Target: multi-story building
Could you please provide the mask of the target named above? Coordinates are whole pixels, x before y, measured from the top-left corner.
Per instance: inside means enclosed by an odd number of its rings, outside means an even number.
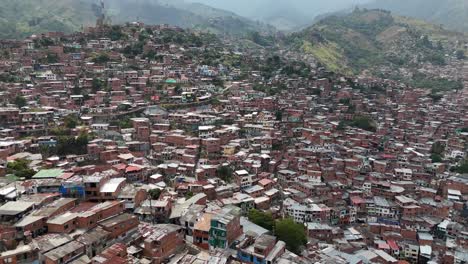
[[[209,241],[210,249],[219,248],[227,248],[242,234],[243,230],[240,224],[240,209],[236,207],[227,206],[222,209],[219,213],[211,217],[210,232],[210,237]]]

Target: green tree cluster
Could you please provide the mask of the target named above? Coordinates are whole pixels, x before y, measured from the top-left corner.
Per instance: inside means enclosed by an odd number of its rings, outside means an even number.
[[[12,174],[18,177],[23,178],[30,179],[35,173],[35,171],[28,166],[30,162],[28,160],[22,159],[18,159],[16,160],[8,163],[7,166],[7,174]]]
[[[158,200],[160,196],[162,191],[159,189],[152,189],[148,191],[148,196],[149,194],[150,199],[154,200]]]
[[[268,230],[272,231],[274,230],[275,222],[271,213],[267,212],[263,212],[255,209],[253,209],[249,211],[248,215],[248,219],[252,222]]]
[[[77,116],[71,114],[64,117],[64,126],[69,129],[70,129],[77,128],[75,127],[79,124],[79,120]]]
[[[98,78],[93,78],[92,83],[92,90],[94,93],[101,90],[105,87],[105,82],[102,80]]]
[[[440,142],[436,142],[432,145],[431,150],[431,158],[432,162],[442,162],[442,155],[445,150],[445,145]]]
[[[377,128],[376,124],[371,118],[364,116],[355,116],[350,123],[351,126],[355,127],[360,128],[367,131],[375,132]]]
[[[292,219],[288,218],[275,221],[271,213],[267,212],[263,212],[255,209],[251,209],[248,214],[248,217],[250,221],[266,229],[274,232],[278,239],[284,241],[286,244],[287,249],[297,254],[299,254],[302,248],[307,242],[307,237],[304,226],[298,223],[297,223]]]
[[[286,248],[291,251],[297,254],[300,254],[303,247],[307,242],[307,238],[304,226],[298,223],[295,223],[291,218],[287,218],[282,220],[276,221],[275,226],[275,234],[278,238],[286,243]]]
[[[87,153],[87,146],[89,142],[89,136],[86,132],[82,132],[78,137],[71,136],[67,136],[63,135],[64,136],[58,136],[56,149],[52,149],[48,150],[51,154],[55,152],[57,155],[62,156],[73,154],[78,155],[82,155]]]
[[[464,51],[462,50],[457,50],[456,53],[456,57],[458,60],[462,60],[466,59],[466,56]]]
[[[15,105],[20,108],[26,106],[27,102],[25,98],[22,96],[19,95],[15,97],[14,102]]]
[[[464,160],[459,166],[455,167],[455,172],[462,174],[468,174],[468,159],[466,160]]]
[[[93,62],[97,64],[104,64],[110,61],[110,57],[106,54],[104,53],[102,53],[98,55],[92,59]]]
[[[233,170],[228,166],[222,166],[217,169],[217,176],[224,181],[229,183],[230,182],[232,181]]]

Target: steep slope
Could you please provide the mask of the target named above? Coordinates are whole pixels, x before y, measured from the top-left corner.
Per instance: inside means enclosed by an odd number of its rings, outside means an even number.
[[[0,11],[0,38],[11,38],[24,37],[35,33],[47,31],[62,31],[69,32],[78,29],[83,25],[90,25],[91,22],[96,20],[96,16],[97,6],[92,4],[89,0],[63,0],[59,1],[45,0],[2,0]]]
[[[105,2],[107,17],[114,23],[123,23],[137,20],[149,24],[158,24],[162,23],[180,26],[186,28],[197,28],[211,31],[216,33],[243,34],[252,31],[273,31],[273,28],[239,16],[233,13],[199,4],[186,3],[180,0],[169,1],[165,0],[114,0]],[[0,38],[22,38],[35,33],[50,31],[60,31],[69,32],[78,30],[83,26],[89,26],[94,24],[100,11],[99,0],[62,0],[58,1],[48,0],[2,0],[0,11]]]
[[[452,45],[458,39],[465,39],[464,35],[447,31],[439,27],[416,20],[394,16],[389,11],[375,10],[357,10],[345,15],[334,15],[323,19],[314,25],[298,33],[292,34],[287,41],[294,49],[311,54],[320,62],[332,70],[343,72],[358,72],[384,66],[394,68],[428,62],[441,65],[445,63],[445,54],[451,51]]]
[[[364,6],[370,8],[378,8],[388,10],[400,15],[422,19],[431,23],[440,24],[449,29],[461,31],[468,31],[468,1],[464,0],[385,0],[375,0],[371,3]]]

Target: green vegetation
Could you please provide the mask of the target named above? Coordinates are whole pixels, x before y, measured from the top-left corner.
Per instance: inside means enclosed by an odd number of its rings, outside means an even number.
[[[228,166],[220,166],[217,170],[217,177],[218,177],[224,181],[230,183],[232,180],[233,170]]]
[[[104,81],[98,78],[93,78],[92,83],[92,88],[91,88],[93,93],[95,93],[95,92],[103,90],[105,86],[106,86]]]
[[[142,54],[143,52],[143,50],[144,42],[138,42],[138,43],[126,46],[123,50],[122,52],[128,57],[130,58],[134,58],[134,57]]]
[[[272,96],[277,94],[281,91],[277,88],[279,87],[272,87],[264,85],[258,84],[254,84],[253,86],[253,90],[265,93],[270,96]]]
[[[467,174],[468,172],[468,160],[464,160],[459,166],[455,167],[455,172],[462,174]]]
[[[113,25],[111,28],[110,32],[109,30],[109,35],[108,37],[113,41],[121,40],[122,39],[126,36],[122,31],[122,27],[118,25]]]
[[[15,97],[14,104],[20,108],[26,106],[27,104],[27,102],[25,98],[19,95]]]
[[[332,43],[323,43],[313,44],[308,41],[304,41],[302,46],[302,50],[306,53],[313,55],[319,62],[327,68],[333,71],[342,72],[349,72],[348,67],[343,63],[344,55],[340,49],[338,48],[336,44]]]
[[[193,197],[194,195],[194,193],[190,191],[186,193],[185,198],[187,200]]]
[[[150,199],[154,200],[158,200],[160,196],[162,191],[159,189],[152,189],[148,191],[148,196],[149,194]]]
[[[462,50],[457,50],[456,52],[456,56],[458,60],[462,60],[466,59],[466,56],[464,51]]]
[[[7,174],[12,174],[20,178],[24,178],[29,179],[35,174],[35,171],[28,167],[30,161],[23,159],[18,159],[12,162],[8,162],[7,167]]]
[[[87,145],[89,141],[89,136],[87,133],[83,132],[77,137],[71,136],[62,136],[58,137],[57,149],[57,153],[60,157],[61,156],[72,154],[80,155],[88,153],[87,152]]]
[[[410,81],[409,79],[409,84],[414,87],[419,88],[431,89],[435,92],[442,91],[459,90],[463,88],[463,83],[460,81],[456,81],[439,78],[430,78],[425,75],[421,73],[418,73],[413,75],[413,76]]]
[[[102,53],[98,55],[92,59],[93,62],[97,64],[104,64],[110,61],[110,59],[108,55],[104,53]]]
[[[444,27],[460,31],[468,31],[468,7],[465,0],[446,0],[442,1],[438,0],[413,0],[409,1],[405,0],[378,0],[366,5],[368,7],[389,10],[400,15],[422,19],[440,27],[439,25],[444,25]]]
[[[69,116],[65,116],[63,120],[65,128],[71,129],[76,128],[76,127],[79,123],[80,122],[77,116],[75,115],[67,115]]]
[[[263,35],[256,31],[255,31],[247,34],[247,39],[248,39],[257,44],[264,47],[268,46],[272,46],[275,44],[275,40],[273,36],[267,35]]]
[[[338,124],[337,130],[344,130],[346,126],[350,126],[359,128],[368,131],[372,132],[376,132],[377,126],[377,125],[374,120],[366,116],[356,116],[350,121],[342,121]]]
[[[299,254],[302,248],[307,242],[307,238],[305,230],[303,225],[296,223],[291,219],[287,218],[282,220],[276,221],[275,226],[275,234],[279,240],[285,241],[287,249],[297,254]]]
[[[420,23],[416,24],[408,20],[401,19],[384,10],[377,10],[357,9],[353,12],[345,15],[333,15],[325,18],[314,25],[300,32],[293,34],[286,38],[286,43],[297,49],[313,56],[318,62],[329,70],[346,74],[359,73],[363,70],[370,70],[377,74],[379,66],[388,66],[395,69],[402,66],[412,67],[414,63],[427,62],[437,65],[445,65],[445,53],[450,52],[444,48],[440,39],[452,38],[452,33]],[[438,41],[434,40],[437,35]]]
[[[277,110],[275,113],[275,117],[276,121],[282,121],[283,115],[283,111],[281,110]]]
[[[438,142],[433,143],[432,147],[431,148],[431,153],[434,154],[442,155],[445,150],[445,145],[438,141]]]
[[[45,64],[49,64],[58,63],[59,62],[59,58],[57,54],[53,53],[48,53],[45,58],[42,58],[38,60],[41,63]]]
[[[121,129],[126,129],[131,128],[133,127],[132,122],[130,117],[127,116],[118,120],[114,120],[110,122],[111,127],[112,126],[116,126],[120,128]]]
[[[440,154],[432,153],[430,157],[432,162],[434,163],[438,163],[443,161],[442,156]]]
[[[19,78],[16,76],[12,74],[6,73],[2,74],[0,74],[0,82],[11,83],[19,82]]]
[[[63,156],[73,154],[78,155],[82,155],[87,153],[87,146],[89,141],[91,137],[87,132],[83,131],[76,137],[74,136],[70,136],[70,129],[62,127],[59,127],[51,130],[51,134],[57,135],[57,144],[54,146],[41,146],[41,154],[48,157],[49,156],[56,155]]]
[[[111,10],[105,22],[120,24],[132,21],[137,17],[146,24],[169,24],[187,28],[195,28],[217,33],[224,33],[242,35],[254,31],[264,32],[270,29],[266,26],[223,11],[211,8],[198,4],[188,4],[180,2],[168,5],[156,1],[146,0],[136,1],[132,0],[106,1],[106,9]],[[0,39],[11,38],[24,38],[30,35],[53,31],[58,31],[68,33],[79,30],[83,27],[92,26],[96,24],[96,16],[102,12],[98,2],[86,0],[63,0],[59,1],[47,0],[2,0],[0,11]],[[111,26],[105,35],[112,40],[119,40],[127,38],[120,26]]]
[[[275,224],[275,222],[270,212],[264,212],[254,209],[253,209],[249,211],[248,215],[248,219],[252,222],[268,230],[273,231]]]

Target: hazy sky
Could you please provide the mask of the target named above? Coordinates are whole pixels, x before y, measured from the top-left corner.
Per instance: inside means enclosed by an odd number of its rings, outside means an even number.
[[[337,11],[349,8],[355,5],[369,2],[372,0],[185,0],[188,1],[202,3],[215,7],[232,11],[240,15],[252,18],[261,19],[273,15],[276,13],[287,10],[287,12],[295,11],[300,15],[311,16],[311,19],[317,15],[325,13]]]

